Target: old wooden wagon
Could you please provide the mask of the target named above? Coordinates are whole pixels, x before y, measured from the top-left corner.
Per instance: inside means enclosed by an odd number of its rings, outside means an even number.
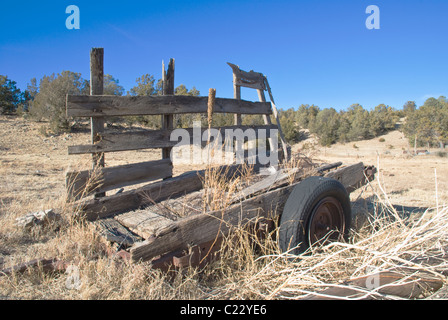
[[[290,166],[294,157],[284,139],[279,124],[277,112],[266,77],[260,73],[243,71],[233,64],[229,64],[233,69],[234,99],[215,98],[213,90],[208,97],[174,96],[174,60],[170,61],[167,72],[163,66],[163,96],[103,96],[103,49],[91,49],[91,96],[67,96],[67,116],[72,117],[86,117],[91,119],[91,144],[69,147],[69,154],[92,154],[93,165],[91,170],[66,173],[67,188],[84,218],[97,224],[102,234],[117,245],[120,254],[134,261],[150,261],[154,267],[183,266],[204,262],[206,257],[219,248],[222,238],[231,232],[234,227],[249,226],[256,232],[278,225],[279,248],[296,253],[319,240],[347,235],[350,226],[351,214],[349,193],[373,178],[374,169],[361,163],[346,165],[342,163]],[[174,129],[174,114],[202,113],[208,116],[209,128],[201,128],[201,134],[212,128],[213,113],[234,113],[235,126],[214,128],[219,133],[237,129],[268,133],[262,138],[269,141],[270,154],[278,154],[281,162],[264,164],[256,157],[244,157],[244,162],[213,166],[173,176],[173,163],[169,155],[178,142],[170,139]],[[142,130],[134,132],[108,132],[104,127],[106,117],[120,117],[137,115],[160,115],[162,122],[161,130]],[[161,160],[105,168],[104,154],[110,152],[162,148]],[[241,86],[256,89],[260,98],[259,102],[241,100]],[[242,114],[261,115],[265,125],[242,126]],[[227,184],[219,190],[209,183],[218,179],[226,180]],[[113,190],[151,181],[144,186],[119,192]],[[270,102],[266,102],[264,93],[267,89],[270,95]],[[211,197],[221,203],[211,207]],[[193,127],[185,130],[192,134]]]

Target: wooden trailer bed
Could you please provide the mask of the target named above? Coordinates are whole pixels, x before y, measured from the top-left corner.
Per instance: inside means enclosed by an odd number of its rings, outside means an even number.
[[[100,219],[94,222],[99,226],[100,232],[110,241],[115,243],[127,253],[133,262],[144,261],[153,261],[154,267],[169,264],[179,265],[182,257],[191,257],[185,261],[191,262],[192,248],[204,248],[200,252],[209,251],[210,243],[228,234],[233,227],[250,224],[254,226],[276,219],[281,213],[290,193],[308,175],[301,175],[299,170],[283,169],[269,176],[261,175],[256,176],[258,181],[241,190],[234,193],[226,207],[213,211],[204,211],[204,189],[176,197],[156,202],[144,208],[115,215]],[[312,175],[328,177],[340,181],[350,193],[373,178],[374,170],[370,167],[365,167],[363,163],[344,166],[339,163],[319,167],[313,171]],[[291,170],[296,176],[291,178]],[[220,242],[215,242],[217,248]]]

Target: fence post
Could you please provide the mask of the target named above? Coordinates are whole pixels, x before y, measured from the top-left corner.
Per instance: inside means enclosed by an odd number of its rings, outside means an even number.
[[[103,95],[104,77],[104,48],[92,48],[90,55],[90,95]],[[104,130],[104,126],[105,122],[104,117],[91,117],[91,141],[93,145],[100,140],[100,135]],[[105,166],[104,153],[92,153],[92,168],[94,171],[97,167],[101,168]],[[103,196],[107,195],[104,192],[100,193],[96,193],[95,198],[105,197]]]
[[[171,59],[168,66],[168,70],[166,72],[165,69],[164,64],[162,64],[163,68],[162,80],[163,86],[162,95],[174,95],[174,81],[175,63],[175,59]],[[162,129],[166,129],[169,130],[173,129],[174,118],[173,114],[162,115]],[[169,159],[171,153],[172,147],[162,148],[162,159]],[[171,177],[165,178],[167,179]]]

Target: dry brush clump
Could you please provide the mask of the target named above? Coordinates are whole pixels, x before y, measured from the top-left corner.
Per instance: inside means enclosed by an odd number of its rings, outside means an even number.
[[[247,254],[248,242],[243,240],[249,236],[240,235],[239,241],[233,241],[229,248],[228,259],[229,265],[236,264],[236,268],[228,269],[224,282],[213,290],[213,296],[217,298],[223,297],[241,299],[300,299],[327,288],[353,289],[360,294],[352,297],[357,299],[366,298],[389,298],[394,299],[399,297],[381,294],[382,287],[367,289],[346,284],[348,280],[376,274],[383,271],[405,272],[403,278],[388,286],[395,286],[414,281],[421,273],[428,275],[445,283],[448,265],[447,255],[448,243],[448,206],[429,209],[422,214],[408,215],[399,215],[394,208],[379,200],[377,209],[360,230],[353,230],[348,242],[336,242],[310,249],[298,256],[291,255],[287,252],[279,252],[273,238],[268,238],[269,245],[264,244],[264,254]],[[336,298],[331,296],[322,296],[326,298]]]

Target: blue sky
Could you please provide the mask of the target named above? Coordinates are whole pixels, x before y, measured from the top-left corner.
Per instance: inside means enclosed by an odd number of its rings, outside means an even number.
[[[407,100],[415,100],[419,106],[430,96],[448,95],[448,45],[446,39],[448,32],[448,0],[408,0],[368,1],[360,0],[230,1],[81,1],[72,0],[46,1],[1,1],[0,22],[0,73],[16,81],[21,89],[25,89],[31,78],[38,78],[67,70],[81,73],[84,78],[89,79],[89,52],[92,47],[105,47],[105,73],[112,74],[128,90],[135,85],[135,80],[146,72],[160,79],[162,60],[176,59],[175,85],[185,84],[190,89],[193,85],[206,96],[209,88],[216,88],[218,97],[233,98],[232,73],[226,62],[238,64],[243,70],[253,70],[264,73],[268,77],[278,108],[296,108],[301,104],[315,104],[322,108],[347,109],[352,103],[359,103],[369,109],[381,103],[400,109]],[[368,16],[365,12],[368,5],[377,5],[380,10],[380,30],[368,30],[364,24]],[[68,5],[77,5],[80,10],[80,30],[68,30],[64,24],[69,15],[64,12]],[[258,99],[252,89],[243,89],[241,98],[249,100]]]

